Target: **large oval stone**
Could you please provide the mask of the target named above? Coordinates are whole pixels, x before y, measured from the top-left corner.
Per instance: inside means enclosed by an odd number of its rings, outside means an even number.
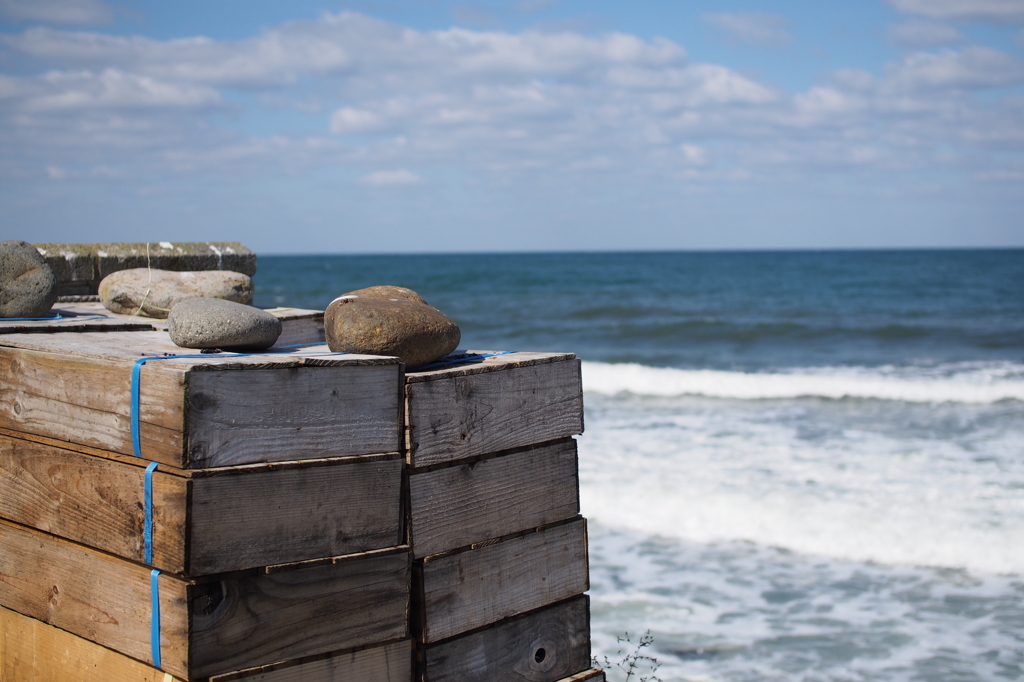
[[[458,325],[440,311],[424,303],[411,299],[369,298],[354,294],[336,298],[325,311],[325,330],[327,343],[331,350],[372,355],[398,356],[410,370],[425,365],[444,357],[457,348],[461,335]]]
[[[32,318],[45,316],[50,310],[56,300],[58,293],[58,283],[51,268],[35,247],[23,241],[18,240],[0,241],[0,318]]]
[[[230,271],[210,271],[180,272],[143,268],[136,268],[111,273],[100,282],[98,291],[102,305],[112,312],[122,314],[136,314],[156,318],[167,318],[170,310],[177,302],[191,298],[211,298],[231,301],[242,304],[251,304],[253,297],[253,285],[250,277],[244,274]]]
[[[379,285],[353,291],[343,295],[343,297],[349,297],[353,296],[361,298],[379,300],[408,300],[426,304],[425,299],[415,291],[402,287],[387,285]]]
[[[168,330],[172,341],[178,346],[196,349],[217,348],[227,350],[260,350],[272,346],[281,334],[282,326],[278,318],[264,310],[226,300],[205,298],[184,299],[175,304],[168,317]]]

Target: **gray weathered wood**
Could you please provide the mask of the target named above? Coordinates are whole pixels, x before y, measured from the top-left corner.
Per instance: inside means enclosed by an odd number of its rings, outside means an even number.
[[[354,651],[337,653],[329,656],[296,663],[288,662],[252,671],[245,671],[210,678],[210,682],[410,682],[412,678],[412,640],[406,639],[400,641]]]
[[[407,637],[410,554],[403,548],[341,558],[335,561],[278,568],[272,572],[234,573],[203,581],[183,580],[164,573],[159,576],[162,669],[182,677],[202,677]],[[151,612],[150,568],[4,521],[0,523],[0,605],[143,661],[152,663],[149,637]]]
[[[532,529],[574,517],[579,513],[579,501],[576,444],[574,440],[566,440],[434,470],[412,472],[409,477],[410,513],[410,544],[416,558],[453,550],[490,539]]]
[[[0,334],[105,331],[167,331],[168,320],[150,318],[142,316],[117,314],[106,309],[98,302],[79,302],[59,301],[48,315],[58,317],[42,320],[9,320],[0,318]],[[323,320],[325,314],[321,311],[284,307],[265,309],[282,322],[282,333],[275,344],[277,348],[299,344],[322,344],[325,340]]]
[[[579,361],[571,354],[541,353],[514,353],[493,357],[466,365],[455,365],[406,374],[406,444],[408,463],[414,467],[421,467],[544,442],[583,433],[582,392]],[[470,351],[484,355],[488,351]]]
[[[456,553],[427,557],[417,569],[418,627],[422,643],[433,643],[585,592],[589,586],[586,527],[584,518],[578,519],[545,529]]]
[[[555,605],[501,622],[488,628],[438,644],[424,647],[422,682],[556,682],[590,668],[590,634],[588,597],[583,595]]]
[[[214,354],[193,358],[150,361],[141,368],[140,433],[144,458],[179,467],[206,468],[260,462],[308,459],[399,451],[401,437],[399,387],[402,367],[396,358],[332,354],[323,346],[278,353],[243,356]],[[87,332],[78,334],[13,334],[0,336],[0,427],[77,443],[124,454],[132,454],[130,389],[132,364],[141,356],[192,354],[171,344],[165,332]]]
[[[289,464],[253,465],[212,470],[183,470],[158,467],[153,475],[153,567],[185,575],[203,575],[361,552],[395,546],[402,543],[402,459],[398,453],[311,461]],[[0,517],[136,561],[143,561],[143,482],[145,461],[129,458],[114,459],[62,449],[55,440],[13,438],[14,432],[0,430]]]

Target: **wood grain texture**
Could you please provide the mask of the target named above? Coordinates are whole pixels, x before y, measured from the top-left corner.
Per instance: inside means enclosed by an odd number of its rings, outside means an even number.
[[[230,574],[202,582],[182,580],[165,574],[159,576],[163,670],[181,677],[202,677],[406,637],[408,631],[409,551],[396,549],[267,573],[250,572]],[[151,664],[150,636],[150,568],[0,520],[0,605]]]
[[[409,475],[411,545],[415,559],[464,547],[482,541],[536,528],[576,516],[579,512],[576,441],[568,439],[551,444],[429,471],[413,472]]]
[[[593,668],[571,676],[558,682],[606,682],[605,672],[601,669]]]
[[[167,572],[188,575],[205,575],[363,552],[401,545],[403,538],[402,484],[403,460],[396,453],[315,461],[306,466],[253,465],[223,469],[190,471],[157,468],[153,475],[154,543],[153,566]],[[143,480],[146,461],[102,458],[0,434],[0,517],[138,562],[144,561],[143,533],[144,519]]]
[[[149,362],[141,369],[139,422],[143,457],[173,466],[197,468],[399,451],[401,439],[399,384],[402,369],[397,359],[301,351],[247,356],[216,355]],[[83,333],[79,334],[6,334],[0,339],[0,427],[131,455],[131,366],[140,356],[189,353],[172,345],[164,332]]]
[[[590,651],[589,605],[587,596],[583,595],[555,605],[501,622],[486,629],[424,648],[422,682],[556,682],[589,668],[591,664]]]
[[[246,671],[210,678],[210,682],[410,682],[412,678],[412,640],[407,639],[387,644],[295,663],[288,662],[254,671]]]
[[[584,519],[579,518],[569,522],[457,553],[428,557],[417,568],[418,629],[421,643],[432,643],[581,594],[589,588],[586,525]]]
[[[408,635],[410,559],[407,549],[359,555],[333,563],[234,577],[217,582],[195,585],[190,592],[191,602],[190,671],[193,676],[201,677],[359,646],[403,638]]]
[[[186,682],[181,679],[119,653],[37,620],[0,607],[0,680],[7,682],[53,682],[59,680],[82,682]]]
[[[145,662],[152,663],[150,644],[150,568],[102,553],[0,520],[0,605],[57,627]],[[161,641],[164,670],[181,677],[188,677],[187,652],[188,626],[188,585],[165,574],[159,576],[161,619]]]
[[[406,446],[409,465],[422,467],[544,442],[582,433],[583,423],[581,378],[579,361],[570,354],[516,353],[491,358],[467,367],[456,365],[450,368],[406,375]]]

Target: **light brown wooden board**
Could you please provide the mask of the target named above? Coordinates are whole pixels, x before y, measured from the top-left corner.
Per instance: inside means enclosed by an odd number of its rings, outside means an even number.
[[[7,682],[186,682],[181,679],[85,639],[16,612],[0,607],[0,680]]]
[[[311,462],[308,466],[255,465],[188,472],[158,468],[153,472],[153,566],[164,571],[187,575],[204,575],[381,549],[402,543],[402,458],[396,453]],[[0,431],[0,517],[140,562],[144,561],[144,461],[125,458],[115,460],[84,454],[46,444],[11,437],[9,432]]]
[[[210,678],[210,682],[410,682],[412,678],[412,639],[400,641],[320,658],[295,664],[289,662],[255,671],[248,671]]]
[[[586,525],[584,519],[580,518],[538,531],[450,554],[429,557],[416,564],[417,625],[421,643],[432,643],[581,594],[589,588]]]
[[[558,682],[606,682],[606,677],[604,671],[596,668],[590,669],[564,679]]]
[[[59,301],[46,316],[54,319],[32,320],[11,320],[0,318],[0,334],[25,333],[46,333],[100,331],[167,331],[169,321],[144,316],[119,314],[108,310],[99,302],[81,302]],[[264,309],[282,322],[282,332],[274,346],[279,347],[300,343],[309,344],[320,344],[325,342],[323,311],[283,307]]]
[[[407,549],[397,548],[306,565],[301,564],[263,573],[256,571],[228,574],[200,582],[180,579],[167,574],[158,575],[163,670],[182,677],[204,677],[343,649],[404,638],[408,633],[409,557]],[[50,624],[144,662],[152,663],[149,637],[151,613],[150,568],[1,520],[0,525],[0,605]]]
[[[460,548],[486,540],[536,528],[576,516],[579,512],[577,457],[575,440],[567,439],[554,443],[428,471],[411,472],[409,478],[410,504],[410,541],[415,559]]]
[[[139,419],[143,458],[178,467],[200,468],[399,451],[401,438],[399,386],[402,368],[397,358],[332,354],[322,346],[282,353],[241,356],[213,354],[195,358],[150,361],[141,368]],[[73,334],[0,334],[0,427],[130,455],[134,453],[131,441],[131,369],[138,357],[181,353],[161,332],[86,332]]]
[[[544,442],[583,433],[582,387],[579,361],[571,354],[519,352],[487,358],[477,362],[406,374],[406,446],[408,462],[412,467],[422,467]],[[489,351],[467,351],[476,354],[485,354]]]
[[[438,644],[425,647],[422,654],[423,664],[421,680],[427,682],[556,682],[591,667],[588,596],[583,595],[555,605],[501,622],[488,628]]]

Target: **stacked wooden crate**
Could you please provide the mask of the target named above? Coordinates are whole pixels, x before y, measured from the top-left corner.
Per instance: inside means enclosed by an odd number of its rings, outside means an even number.
[[[424,682],[521,680],[553,682],[560,680],[604,680],[603,672],[591,670],[586,522],[579,514],[577,450],[573,436],[583,431],[583,408],[579,361],[572,354],[472,351],[405,375],[405,451],[408,475],[409,542],[413,556],[412,626],[417,648],[417,678]]]
[[[251,356],[183,353],[160,331],[0,334],[0,678],[7,682],[30,680],[373,680],[404,682],[412,677],[412,643],[408,635],[410,552],[404,541],[401,366],[397,359],[331,354],[324,348]]]

